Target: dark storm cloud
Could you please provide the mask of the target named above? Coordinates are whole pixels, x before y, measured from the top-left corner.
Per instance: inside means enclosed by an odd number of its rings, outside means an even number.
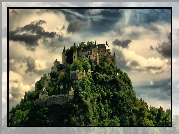
[[[156,47],[156,51],[160,53],[163,57],[170,58],[171,56],[171,33],[169,33],[168,37],[168,41],[166,42],[162,42],[164,43],[160,44]]]
[[[152,85],[146,84],[140,85],[142,86],[138,86],[134,87],[138,90],[138,94],[147,94],[148,97],[153,98],[157,98],[159,100],[171,100],[171,85],[168,84],[170,80],[171,79],[164,79],[160,81],[154,81],[154,84]]]
[[[137,25],[135,26],[143,25],[155,22],[164,21],[170,23],[171,23],[171,10],[169,9],[144,9],[146,10],[142,9],[138,9],[138,10],[131,9],[130,11],[131,15],[130,18],[131,18],[129,22],[129,25]]]
[[[82,31],[81,30],[89,28],[91,25],[91,21],[89,20],[85,22],[83,22],[77,19],[73,20],[69,23],[67,30],[68,33],[71,33],[69,32],[74,33]]]
[[[94,34],[98,34],[104,32],[106,32],[110,30],[114,27],[115,22],[119,20],[122,15],[118,10],[119,9],[102,9],[100,13],[98,14],[90,14],[90,12],[88,12],[92,9],[60,9],[58,10],[56,9],[48,10],[48,11],[56,13],[61,12],[65,15],[66,20],[69,22],[76,20],[80,20],[81,22],[85,22],[90,20],[90,23],[92,27],[90,27],[90,31]],[[95,12],[97,11],[94,11],[99,9],[94,9],[93,13],[94,12]]]
[[[125,36],[132,40],[142,38],[142,37],[144,34],[142,33],[144,32],[139,29],[140,30],[133,30],[128,33],[123,29],[128,26],[137,27],[143,27],[146,31],[150,31],[154,32],[156,37],[154,38],[157,38],[161,36],[162,32],[159,28],[152,24],[154,24],[154,23],[158,24],[165,23],[170,23],[171,25],[171,12],[170,10],[160,9],[161,10],[155,9],[140,9],[136,10],[132,9],[121,9],[120,13],[122,13],[122,17],[119,20],[117,24],[113,30],[121,36],[125,34]],[[164,12],[164,16],[163,14]]]
[[[41,39],[49,38],[53,38],[57,35],[56,34],[55,32],[46,32],[42,26],[41,25],[45,23],[47,23],[43,20],[37,20],[39,21],[35,21],[29,24],[24,26],[24,27],[17,28],[16,30],[12,31],[9,32],[9,40],[21,42],[21,44],[25,45],[27,48],[31,47],[29,48],[33,47],[32,51],[33,49],[34,51],[34,47],[38,46],[38,41]]]
[[[130,11],[130,15],[129,24],[127,25],[134,26],[143,26],[148,29],[154,31],[156,32],[154,33],[160,33],[159,29],[156,28],[152,26],[149,26],[149,23],[158,22],[162,22],[160,21],[166,22],[170,22],[171,20],[171,14],[170,10],[160,9],[159,10],[153,9],[148,10],[148,9],[135,10],[125,9],[92,9],[92,12],[91,9],[48,9],[48,11],[51,11],[55,13],[61,12],[64,14],[67,21],[72,22],[75,20],[79,20],[84,23],[85,22],[90,19],[91,21],[91,25],[90,30],[92,33],[97,35],[103,33],[103,32],[107,32],[114,28],[114,26],[116,22],[120,22],[125,17],[125,13],[129,11]],[[135,39],[140,37],[142,33],[141,33],[137,31],[133,31],[127,36],[132,37],[129,39]],[[76,22],[77,26],[75,29],[74,25],[70,25],[70,27],[71,28],[66,31],[71,31],[70,29],[74,29],[72,31],[77,32],[79,32],[81,28],[77,25],[81,23]],[[115,31],[119,33],[119,35],[124,35],[124,31],[117,29],[119,30]]]
[[[117,39],[115,40],[111,43],[115,46],[121,46],[123,48],[128,48],[130,43],[133,42],[131,40],[127,40],[121,41]]]
[[[29,56],[27,59],[26,64],[27,68],[26,73],[31,72],[33,72],[35,68],[35,59],[34,59]]]

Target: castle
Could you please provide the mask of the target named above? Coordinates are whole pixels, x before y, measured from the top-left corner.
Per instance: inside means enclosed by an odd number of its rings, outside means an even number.
[[[109,47],[107,42],[106,40],[106,44],[96,44],[96,40],[94,44],[94,42],[89,42],[88,40],[87,44],[83,44],[85,43],[83,42],[76,46],[74,42],[73,62],[74,62],[78,60],[83,60],[87,59],[87,60],[91,61],[91,62],[93,69],[95,65],[99,64],[99,62],[104,61],[105,59],[110,63],[108,64],[113,63],[115,65],[116,65],[115,54],[115,52],[113,56],[111,56],[111,54],[110,49],[107,49],[106,46],[108,46]],[[62,53],[62,64],[67,64],[66,59],[66,53],[65,46]]]
[[[74,71],[70,71],[70,79],[73,80],[79,80],[87,76],[85,75],[90,74],[94,71],[91,70],[95,70],[95,66],[99,64],[102,60],[103,61],[107,60],[109,64],[113,64],[116,65],[115,56],[115,52],[113,56],[111,56],[111,54],[110,49],[107,49],[106,46],[108,46],[107,42],[106,40],[106,44],[96,44],[96,40],[94,44],[94,42],[90,42],[88,41],[86,45],[84,42],[83,42],[76,46],[74,42],[73,51],[73,57],[70,57],[73,59],[73,63],[74,62],[78,60],[88,60],[90,63],[92,68],[90,69],[86,72],[85,70],[81,71],[78,70]],[[73,99],[74,97],[74,91],[72,85],[68,87],[66,84],[66,88],[63,83],[60,83],[60,90],[67,89],[68,89],[68,93],[65,96],[61,94],[57,95],[48,96],[48,92],[44,89],[48,87],[51,80],[51,78],[49,74],[47,75],[49,76],[43,75],[45,76],[41,77],[41,81],[43,85],[44,88],[42,90],[39,94],[39,99],[36,100],[37,104],[45,106],[45,105],[58,104],[66,103]],[[58,70],[59,65],[60,66],[63,68],[68,64],[66,60],[67,56],[66,55],[66,51],[65,46],[62,52],[62,64],[60,64],[60,62],[56,60],[54,63],[54,64],[51,69],[51,72],[55,72],[59,75],[63,74],[65,71],[64,69],[60,70]],[[36,87],[37,86],[36,83],[35,86]]]

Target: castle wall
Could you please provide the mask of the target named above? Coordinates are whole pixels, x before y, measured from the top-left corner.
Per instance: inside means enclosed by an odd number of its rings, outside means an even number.
[[[44,80],[44,86],[46,89],[49,85],[49,80],[45,79],[47,80]]]
[[[66,64],[66,56],[64,52],[62,52],[62,64]]]
[[[75,60],[76,62],[78,58],[77,54],[77,52],[76,50],[73,54],[73,63]]]
[[[38,99],[35,101],[37,105],[42,106],[40,107],[48,106],[53,104],[57,104],[62,105],[68,103],[69,99],[68,95],[51,95],[53,96],[49,96],[44,99]]]

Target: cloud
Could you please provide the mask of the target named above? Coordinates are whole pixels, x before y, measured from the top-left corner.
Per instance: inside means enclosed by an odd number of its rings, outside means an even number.
[[[54,64],[50,64],[49,62],[41,60],[36,60],[30,56],[28,57],[23,55],[18,59],[11,59],[9,63],[10,63],[10,70],[13,71],[17,72],[23,75],[25,73],[30,75],[34,74],[39,75],[43,75],[45,73],[50,71],[50,67]]]
[[[171,17],[170,13],[171,14],[170,10],[155,10],[151,9],[153,10],[121,10],[122,16],[123,17],[119,18],[117,22],[115,22],[113,30],[114,32],[118,33],[118,35],[123,37],[123,40],[131,39],[132,40],[136,40],[149,38],[157,40],[157,39],[160,40],[164,38],[160,35],[163,34],[171,32],[171,21],[170,23]],[[167,15],[167,17],[162,15],[161,16],[161,12],[164,12],[165,15]],[[160,15],[160,19],[159,17]]]
[[[171,33],[169,33],[168,37],[168,41],[166,42],[162,42],[164,43],[160,44],[156,47],[156,51],[158,52],[163,56],[167,58],[170,58],[171,56]]]
[[[121,41],[117,39],[115,40],[111,43],[115,46],[121,46],[123,48],[128,48],[130,43],[131,42],[133,42],[131,40],[127,40]]]
[[[86,29],[90,27],[91,25],[91,21],[89,20],[85,22],[83,22],[77,19],[73,20],[69,23],[67,30],[68,33],[71,33],[69,32],[73,33],[77,33],[84,29]]]
[[[34,59],[29,56],[27,59],[27,63],[26,66],[27,64],[27,68],[26,72],[33,72],[35,68],[35,59]]]
[[[24,96],[25,92],[29,91],[31,89],[29,85],[25,84],[23,84],[23,79],[21,75],[13,71],[10,71],[9,74],[9,98],[10,104],[19,103],[20,99]],[[13,106],[11,105],[10,105],[11,107]]]
[[[157,57],[157,58],[152,57],[148,58],[146,58],[142,56],[135,53],[134,51],[120,47],[115,47],[113,51],[117,52],[116,53],[117,66],[122,67],[122,69],[130,71],[131,70],[138,70],[139,72],[144,71],[150,72],[152,74],[156,74],[168,71],[169,69],[170,71],[170,66],[168,64],[168,60],[166,59],[163,60]]]
[[[139,96],[144,96],[149,99],[149,98],[153,98],[161,101],[164,100],[170,102],[171,102],[171,85],[168,84],[168,81],[171,79],[167,78],[166,79],[156,80],[157,81],[149,80],[147,81],[149,82],[142,82],[144,83],[140,85],[135,87],[137,94],[141,95]]]
[[[99,14],[105,9],[89,9],[89,13],[93,15]]]
[[[24,27],[17,28],[16,30],[12,31],[10,31],[9,35],[9,39],[13,41],[17,41],[23,43],[23,45],[30,47],[33,47],[38,46],[38,42],[40,39],[44,40],[42,39],[49,38],[54,38],[56,34],[55,32],[46,32],[42,26],[41,25],[45,23],[47,23],[43,20],[37,20],[39,21],[35,21],[29,24],[24,26]]]

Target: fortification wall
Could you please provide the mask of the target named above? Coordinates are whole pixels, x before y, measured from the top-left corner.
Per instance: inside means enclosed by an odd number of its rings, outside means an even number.
[[[36,104],[42,107],[47,106],[54,104],[57,104],[62,105],[68,103],[69,98],[68,95],[51,95],[53,96],[49,96],[43,99],[38,99],[36,100]]]

